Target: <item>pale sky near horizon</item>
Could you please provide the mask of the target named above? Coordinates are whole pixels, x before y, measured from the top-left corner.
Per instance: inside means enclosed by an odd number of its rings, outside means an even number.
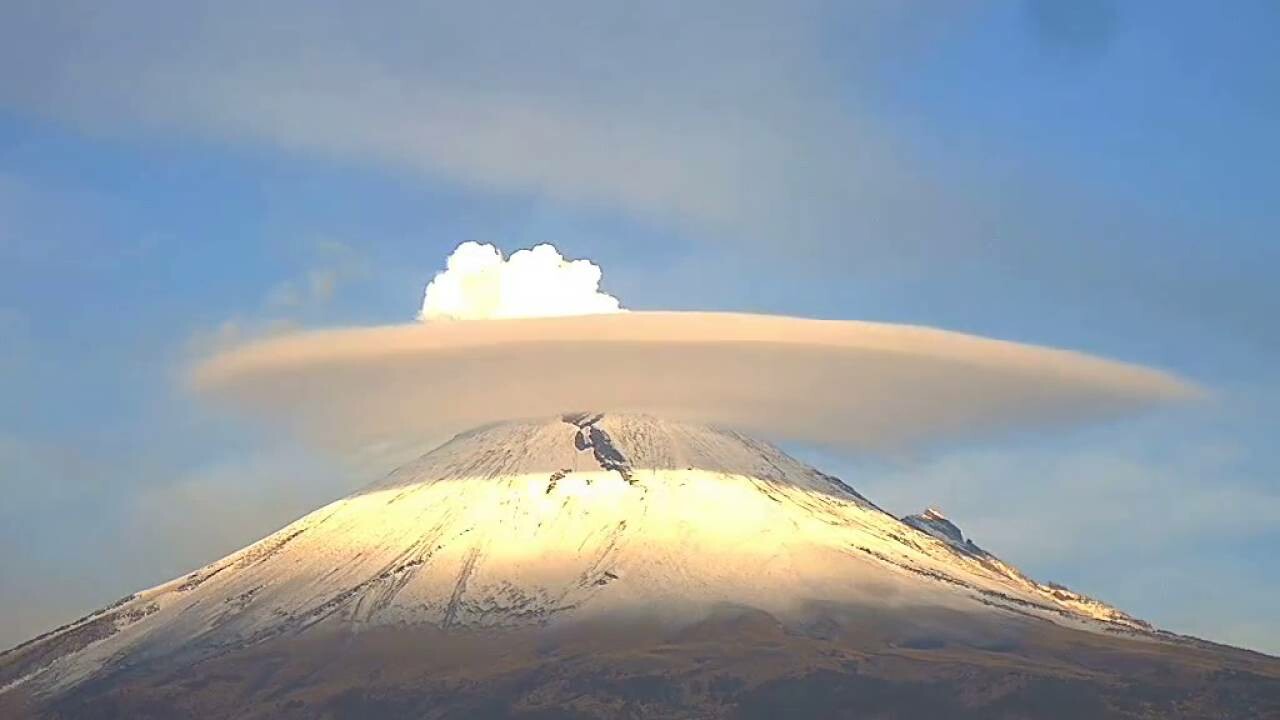
[[[1259,0],[1230,3],[1014,0],[926,6],[889,0],[716,3],[663,2],[433,3],[398,0],[356,12],[339,2],[8,1],[0,10],[0,518],[0,646],[9,646],[139,588],[171,578],[255,539],[383,470],[385,456],[329,458],[194,401],[180,382],[192,358],[221,344],[283,328],[412,322],[426,285],[460,241],[480,240],[510,251],[546,242],[603,267],[603,290],[633,309],[727,310],[912,323],[1078,350],[1173,371],[1211,390],[1214,400],[1070,432],[1043,432],[857,459],[792,448],[900,514],[937,504],[979,543],[1042,579],[1060,581],[1170,629],[1280,654],[1280,592],[1279,321],[1280,217],[1275,212],[1280,146],[1280,6]]]

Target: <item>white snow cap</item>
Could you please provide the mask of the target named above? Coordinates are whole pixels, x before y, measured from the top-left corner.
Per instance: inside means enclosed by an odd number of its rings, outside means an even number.
[[[553,245],[545,244],[517,251],[507,259],[495,245],[468,241],[458,246],[447,260],[446,270],[437,274],[427,286],[419,317],[421,321],[566,316],[623,312],[618,299],[600,291],[601,269],[589,260],[566,260]]]

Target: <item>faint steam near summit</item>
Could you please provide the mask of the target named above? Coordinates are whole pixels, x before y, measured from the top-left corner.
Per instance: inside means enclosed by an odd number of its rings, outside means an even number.
[[[544,244],[515,252],[507,259],[495,245],[464,241],[447,259],[446,268],[428,284],[419,317],[423,321],[446,319],[460,320],[584,315],[621,312],[619,299],[600,291],[601,268],[588,260],[568,260],[552,245]]]

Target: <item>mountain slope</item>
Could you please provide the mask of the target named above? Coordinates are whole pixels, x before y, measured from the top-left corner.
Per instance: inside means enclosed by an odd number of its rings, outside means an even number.
[[[1073,682],[1122,656],[1133,664],[1170,663],[1275,678],[1280,672],[1273,660],[1162,633],[1116,609],[1058,586],[1039,584],[970,542],[937,511],[898,520],[839,481],[758,442],[732,432],[644,417],[579,414],[544,421],[503,424],[466,433],[368,488],[313,512],[261,541],[184,577],[145,591],[0,656],[0,701],[57,711],[89,698],[128,696],[158,703],[194,695],[190,689],[171,695],[194,676],[241,678],[231,698],[217,696],[205,707],[280,714],[289,708],[264,706],[244,684],[281,691],[392,686],[435,688],[435,706],[466,698],[534,670],[546,674],[544,695],[587,692],[570,678],[630,673],[629,666],[683,668],[690,648],[728,669],[770,651],[741,669],[728,700],[695,702],[711,715],[739,712],[734,696],[799,672],[848,672],[847,662],[862,669],[867,652],[946,654],[952,661],[910,671],[930,677],[941,668],[1007,666]],[[390,694],[415,713],[430,691]],[[892,683],[902,680],[892,668],[858,675]],[[567,659],[545,648],[573,648],[570,676],[558,675]],[[1055,641],[1101,659],[1081,665]],[[608,714],[619,709],[603,700],[582,710]],[[337,648],[345,659],[337,668],[324,664]],[[180,679],[163,671],[187,667]]]
[[[1058,605],[1074,613],[1133,629],[1154,630],[1150,625],[1100,601],[1078,593],[1056,583],[1041,583],[1033,580],[963,536],[961,530],[935,508],[929,508],[923,513],[902,517],[904,523],[931,536],[947,545],[962,556],[972,559],[993,572],[1007,579],[1012,586],[1022,588],[1037,596],[1050,598]]]

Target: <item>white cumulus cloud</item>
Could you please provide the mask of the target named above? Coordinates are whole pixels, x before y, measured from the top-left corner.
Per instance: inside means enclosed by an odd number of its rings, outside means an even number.
[[[600,291],[601,269],[588,260],[566,260],[553,245],[544,244],[515,252],[507,259],[495,245],[466,242],[458,246],[447,260],[446,270],[437,274],[427,287],[419,318],[424,321],[443,319],[479,319],[564,316],[622,312],[618,299]]]

